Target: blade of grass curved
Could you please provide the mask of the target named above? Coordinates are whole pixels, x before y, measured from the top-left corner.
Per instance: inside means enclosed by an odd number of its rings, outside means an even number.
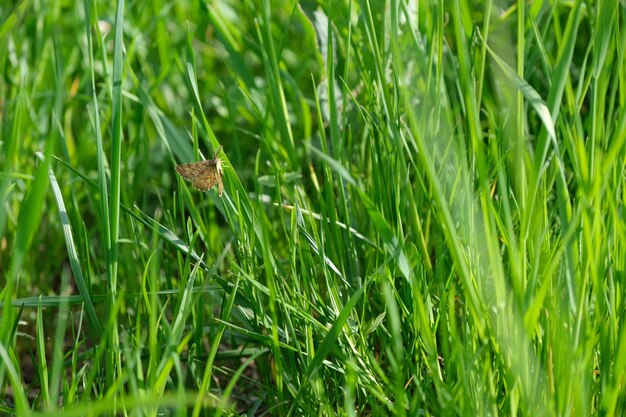
[[[98,335],[102,334],[102,328],[95,310],[87,284],[82,273],[82,268],[78,256],[78,252],[75,246],[72,229],[70,223],[62,194],[52,167],[48,167],[49,178],[52,190],[57,206],[62,226],[68,255],[72,271],[81,297],[84,303],[91,329],[94,335]]]
[[[551,140],[556,141],[555,125],[547,105],[546,104],[536,90],[522,78],[487,45],[486,42],[483,42],[488,52],[507,77],[523,95],[539,116],[545,127]]]

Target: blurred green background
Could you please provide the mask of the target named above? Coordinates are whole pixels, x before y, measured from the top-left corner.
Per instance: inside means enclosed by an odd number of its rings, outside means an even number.
[[[626,333],[623,325],[626,225],[624,207],[626,120],[626,5],[622,2],[514,2],[314,1],[82,2],[33,0],[0,4],[0,299],[0,411],[11,415],[619,415],[625,408]],[[175,165],[214,157],[220,145],[225,193],[196,191],[176,174]]]

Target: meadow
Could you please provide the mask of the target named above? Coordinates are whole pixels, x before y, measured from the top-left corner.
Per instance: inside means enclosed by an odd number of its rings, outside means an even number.
[[[374,0],[304,1],[70,1],[20,0],[0,3],[0,414],[24,416],[564,416],[625,415],[626,329],[626,4],[623,0],[530,2]],[[177,165],[212,160],[188,174],[205,192],[176,173]]]

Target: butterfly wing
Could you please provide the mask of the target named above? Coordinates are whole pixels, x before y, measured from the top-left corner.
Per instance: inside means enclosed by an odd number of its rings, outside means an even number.
[[[192,186],[197,189],[202,191],[206,191],[212,188],[217,182],[217,173],[215,165],[212,161],[203,161],[202,166],[198,168],[198,173],[192,180]]]
[[[222,178],[222,172],[220,160],[216,158],[215,159],[189,163],[180,165],[176,167],[177,172],[185,179],[192,181],[192,186],[197,189],[203,191],[207,191],[217,184],[218,186],[218,193],[221,197],[223,191]]]
[[[194,166],[199,163],[196,162],[192,162],[192,163],[183,164],[176,166],[176,170],[184,179],[188,180],[192,180],[195,176],[197,170],[198,169]]]

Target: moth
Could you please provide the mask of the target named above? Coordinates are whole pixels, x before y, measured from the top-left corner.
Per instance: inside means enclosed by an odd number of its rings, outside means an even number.
[[[223,173],[221,161],[217,155],[221,149],[221,145],[216,152],[214,159],[188,163],[176,166],[176,170],[184,179],[192,181],[192,186],[201,191],[207,191],[217,185],[218,189],[218,194],[221,198],[223,191],[223,185],[222,181]]]

